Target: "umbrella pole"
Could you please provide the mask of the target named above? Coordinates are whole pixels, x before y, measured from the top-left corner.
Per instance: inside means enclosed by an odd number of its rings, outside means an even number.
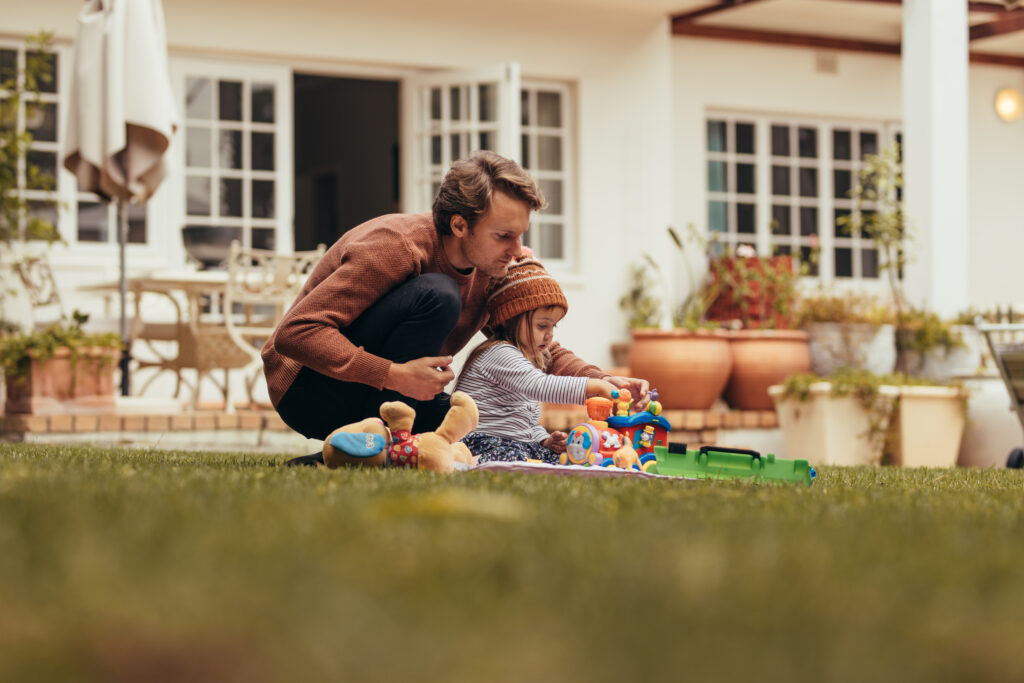
[[[120,268],[119,288],[120,292],[120,334],[124,346],[120,362],[121,376],[121,396],[130,396],[130,385],[129,364],[131,359],[127,320],[126,252],[126,246],[128,230],[128,212],[124,199],[118,199],[117,203],[119,222],[118,233]]]

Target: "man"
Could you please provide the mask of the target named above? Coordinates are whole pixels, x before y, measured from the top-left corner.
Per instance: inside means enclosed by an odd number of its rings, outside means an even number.
[[[282,419],[294,430],[310,438],[323,439],[339,426],[377,415],[381,402],[401,399],[417,411],[414,433],[435,430],[448,410],[448,395],[441,390],[453,379],[452,358],[486,323],[485,292],[492,280],[503,275],[509,263],[521,254],[521,238],[528,228],[530,212],[544,207],[544,197],[533,180],[517,163],[490,152],[482,152],[454,164],[443,181],[430,214],[393,214],[375,218],[347,232],[324,254],[296,301],[261,350],[271,399]],[[551,348],[553,374],[603,378],[642,397],[647,391],[646,381],[608,375],[562,348]]]

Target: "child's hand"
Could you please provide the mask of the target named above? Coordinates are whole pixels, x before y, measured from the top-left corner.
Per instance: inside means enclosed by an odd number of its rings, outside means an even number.
[[[567,436],[566,432],[556,431],[551,433],[548,438],[541,442],[541,445],[556,453],[560,454],[566,452],[567,440]]]
[[[617,390],[617,387],[609,381],[591,378],[593,379],[588,379],[586,393],[588,398],[594,396],[600,396],[607,399],[612,400],[612,392]]]

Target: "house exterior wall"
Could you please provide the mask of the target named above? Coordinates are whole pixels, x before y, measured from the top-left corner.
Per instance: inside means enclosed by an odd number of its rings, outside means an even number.
[[[395,78],[427,69],[472,68],[510,61],[519,62],[524,79],[556,79],[575,87],[578,245],[575,270],[559,274],[573,312],[560,326],[560,339],[582,357],[604,365],[610,361],[609,344],[628,336],[616,303],[626,279],[626,263],[640,253],[653,226],[667,225],[671,211],[671,163],[670,34],[667,16],[656,8],[633,3],[590,5],[529,1],[496,4],[464,0],[426,4],[413,0],[382,0],[373,3],[318,0],[284,3],[268,0],[178,0],[163,3],[171,61],[203,57],[288,66],[329,74]],[[6,36],[23,36],[43,28],[54,30],[58,42],[71,44],[81,0],[54,0],[43,3],[0,0]],[[145,260],[147,267],[158,266],[162,254],[179,266],[183,253],[177,243],[156,250],[155,261]],[[88,274],[80,274],[72,287],[90,279]],[[176,216],[172,206],[160,212]],[[175,234],[176,225],[160,227]]]
[[[679,37],[672,43],[673,118],[673,221],[676,226],[692,223],[703,232],[707,229],[705,112],[717,109],[795,117],[901,122],[902,80],[900,61],[892,57],[839,52],[836,73],[818,73],[815,50]],[[993,106],[995,92],[1005,84],[1024,89],[1024,77],[1017,68],[973,64],[969,69],[968,160],[968,187],[969,252],[963,256],[968,260],[969,306],[988,307],[1021,301],[1023,292],[1014,290],[1008,279],[1024,246],[1023,222],[1024,195],[1014,189],[1024,174],[1024,122],[1003,123],[996,117]],[[915,230],[926,230],[928,226],[916,225]]]

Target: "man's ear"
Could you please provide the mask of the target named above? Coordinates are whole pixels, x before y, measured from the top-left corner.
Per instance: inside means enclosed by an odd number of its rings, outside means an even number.
[[[469,228],[466,220],[463,216],[456,214],[451,217],[450,225],[453,235],[460,238],[465,236]]]

